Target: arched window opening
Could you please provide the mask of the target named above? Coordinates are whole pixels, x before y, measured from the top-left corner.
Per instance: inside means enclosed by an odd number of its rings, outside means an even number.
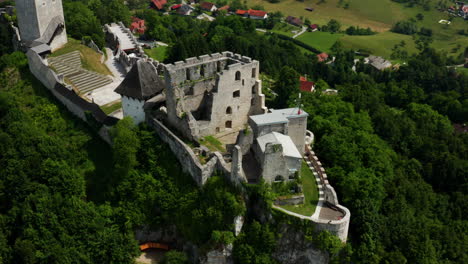
[[[253,68],[252,71],[252,78],[255,78],[256,76],[256,68]]]
[[[231,107],[227,107],[226,112],[226,114],[232,114],[232,108]]]
[[[235,74],[235,80],[237,81],[241,80],[241,75],[240,71],[237,71]]]

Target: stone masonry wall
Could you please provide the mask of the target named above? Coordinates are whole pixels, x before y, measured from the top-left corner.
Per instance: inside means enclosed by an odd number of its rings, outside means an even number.
[[[259,63],[249,58],[227,52],[201,56],[197,58],[191,58],[172,64],[165,65],[165,74],[167,89],[168,122],[174,127],[178,128],[182,135],[196,140],[207,135],[214,135],[226,131],[243,129],[247,123],[248,115],[265,113],[264,97],[261,93],[261,82],[258,78],[259,74]],[[190,126],[186,122],[191,122]]]
[[[27,54],[29,67],[31,72],[44,86],[50,90],[57,100],[58,100],[71,112],[83,121],[94,123],[96,122],[102,125],[98,133],[106,142],[111,143],[108,131],[112,125],[116,123],[118,120],[112,117],[107,116],[100,108],[98,105],[89,102],[74,93],[70,87],[64,84],[63,77],[62,75],[57,76],[55,72],[50,69],[46,64],[46,61],[42,59],[39,55],[32,50],[28,50]],[[96,120],[87,120],[90,116]]]
[[[350,211],[345,207],[339,204],[338,200],[337,195],[334,189],[329,183],[325,170],[320,162],[314,152],[310,150],[308,146],[306,148],[307,157],[312,164],[315,170],[318,174],[323,187],[324,196],[324,200],[334,206],[340,211],[344,214],[343,218],[339,220],[325,220],[318,218],[311,219],[316,223],[317,230],[327,230],[331,233],[339,237],[341,241],[346,242],[348,233],[350,218]]]
[[[237,169],[231,170],[231,169],[219,152],[214,152],[213,155],[206,164],[202,165],[192,149],[187,145],[173,133],[163,124],[155,118],[149,118],[147,121],[149,125],[153,128],[158,135],[169,147],[179,161],[183,169],[186,173],[190,174],[198,186],[203,186],[210,177],[217,171],[232,184],[240,187],[246,180],[242,173]],[[235,160],[231,165],[235,168],[242,168],[241,160]]]

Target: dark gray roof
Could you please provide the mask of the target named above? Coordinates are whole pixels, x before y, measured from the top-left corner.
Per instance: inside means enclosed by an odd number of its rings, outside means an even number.
[[[115,90],[115,92],[125,96],[142,100],[146,100],[163,91],[164,87],[164,83],[158,75],[157,70],[152,64],[151,62],[146,62],[142,60],[138,60],[131,69],[128,73],[125,78],[122,82]]]

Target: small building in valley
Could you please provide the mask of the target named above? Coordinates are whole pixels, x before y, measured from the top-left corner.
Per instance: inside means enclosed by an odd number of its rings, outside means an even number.
[[[299,27],[303,25],[303,24],[302,20],[296,17],[290,16],[289,16],[286,18],[286,22],[295,26],[299,26]]]

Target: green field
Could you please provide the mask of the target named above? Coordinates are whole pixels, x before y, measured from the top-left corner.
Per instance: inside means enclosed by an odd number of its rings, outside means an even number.
[[[268,12],[277,11],[282,12],[284,16],[292,15],[292,16],[308,18],[311,22],[321,25],[325,24],[332,18],[338,20],[342,25],[342,31],[351,25],[365,28],[369,27],[373,30],[381,33],[369,36],[355,36],[343,35],[339,38],[335,35],[326,33],[311,35],[316,33],[306,33],[297,38],[303,42],[326,52],[338,38],[347,48],[366,50],[373,54],[388,58],[394,45],[404,40],[406,42],[409,53],[416,52],[414,41],[411,36],[389,32],[390,28],[398,21],[414,18],[419,12],[424,16],[423,20],[417,22],[418,27],[423,27],[433,30],[433,41],[432,46],[436,49],[454,56],[453,49],[459,45],[465,47],[468,42],[468,37],[456,34],[458,30],[468,28],[468,22],[459,17],[453,19],[451,25],[441,25],[438,21],[449,17],[446,13],[437,11],[434,6],[437,1],[432,1],[432,9],[426,12],[422,7],[416,6],[410,8],[390,0],[360,0],[344,1],[350,4],[348,9],[338,6],[339,0],[328,0],[324,3],[318,4],[319,0],[306,0],[302,2],[295,0],[282,0],[278,3],[272,4],[265,0],[250,0],[248,5],[263,5]],[[314,12],[306,11],[304,7],[314,7]]]
[[[121,101],[116,101],[118,102],[112,102],[108,104],[99,107],[102,109],[104,113],[108,115],[121,108],[122,108],[122,104]]]
[[[168,54],[167,55],[168,47],[166,46],[160,46],[150,49],[146,49],[144,50],[147,55],[156,60],[161,62],[165,60]]]
[[[296,34],[292,32],[295,31],[300,32],[301,28],[285,23],[277,23],[273,29],[271,31],[275,33],[285,35],[289,37],[291,37],[295,35]]]
[[[107,75],[112,75],[112,74],[105,64],[101,63],[101,55],[90,48],[84,45],[82,45],[80,41],[68,37],[68,43],[61,48],[53,52],[49,57],[54,57],[62,55],[78,50],[81,54],[81,60],[83,68],[92,71],[102,74]]]
[[[301,41],[321,51],[325,52],[329,52],[333,44],[338,40],[344,36],[344,34],[334,34],[327,32],[323,32],[318,31],[314,32],[308,32],[304,33],[296,38],[296,39]]]
[[[315,211],[318,202],[319,196],[317,184],[314,176],[312,172],[309,168],[307,164],[303,161],[301,171],[301,176],[303,187],[303,192],[305,196],[305,203],[302,205],[288,205],[280,206],[281,208],[300,214],[307,216],[311,216]]]

